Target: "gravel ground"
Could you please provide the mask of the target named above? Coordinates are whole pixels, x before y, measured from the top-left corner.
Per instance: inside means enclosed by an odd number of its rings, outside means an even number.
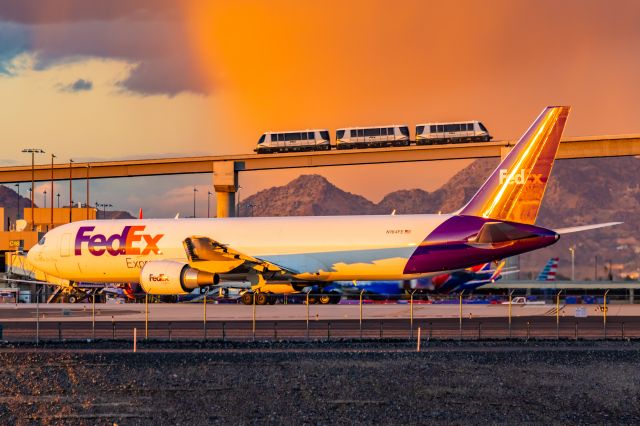
[[[207,349],[185,350],[186,344],[176,344],[166,351],[167,344],[146,344],[146,350],[135,354],[110,343],[101,349],[87,350],[96,346],[76,343],[76,349],[65,349],[60,345],[36,350],[28,346],[4,347],[0,352],[0,424],[333,424],[414,424],[437,423],[471,424],[502,423],[640,423],[640,343],[630,342],[481,342],[443,342],[431,344],[419,353],[411,351],[411,343],[375,341],[297,344],[267,343],[225,345],[210,343]]]

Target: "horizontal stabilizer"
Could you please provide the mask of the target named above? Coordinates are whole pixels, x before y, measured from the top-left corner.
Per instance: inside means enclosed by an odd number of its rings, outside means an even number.
[[[564,228],[553,230],[557,233],[562,235],[572,233],[585,231],[590,230],[607,227],[618,225],[624,222],[607,222],[609,223],[604,223],[580,226]]]

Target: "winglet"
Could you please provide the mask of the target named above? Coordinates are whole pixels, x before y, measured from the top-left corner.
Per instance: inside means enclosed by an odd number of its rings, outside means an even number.
[[[570,110],[568,106],[546,107],[503,160],[497,168],[459,214],[530,224],[534,225],[559,145],[561,136]]]

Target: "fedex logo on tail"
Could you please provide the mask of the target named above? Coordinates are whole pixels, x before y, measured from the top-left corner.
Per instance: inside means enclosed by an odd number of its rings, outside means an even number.
[[[122,255],[136,255],[161,254],[157,244],[165,234],[159,234],[153,235],[144,233],[146,226],[125,226],[122,232],[107,236],[103,234],[92,234],[95,228],[94,226],[83,226],[78,229],[75,241],[75,255],[78,256],[82,254],[83,243],[85,244],[91,254],[95,256],[101,256],[106,252],[113,256]]]
[[[507,169],[500,169],[499,182],[500,185],[507,183],[507,184],[524,185],[528,180],[530,181],[535,184],[544,184],[548,179],[541,174],[531,173],[527,179],[525,172],[525,169],[520,169],[520,171],[515,173],[511,173],[511,175]]]

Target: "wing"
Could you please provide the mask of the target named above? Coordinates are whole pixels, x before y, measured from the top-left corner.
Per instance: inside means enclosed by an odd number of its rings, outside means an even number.
[[[197,268],[205,270],[213,268],[218,272],[238,273],[256,271],[261,273],[272,272],[278,272],[290,274],[297,274],[298,272],[250,255],[241,252],[208,237],[192,236],[183,240],[183,245],[190,264]]]

